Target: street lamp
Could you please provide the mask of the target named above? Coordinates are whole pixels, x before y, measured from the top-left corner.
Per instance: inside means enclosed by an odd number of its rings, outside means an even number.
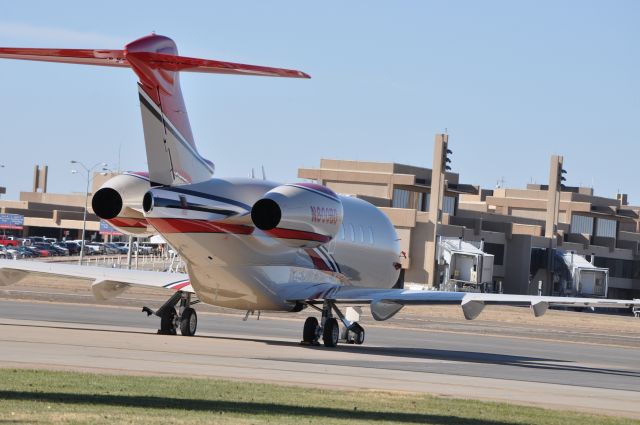
[[[4,164],[0,164],[0,169],[3,168],[5,168],[5,165]],[[0,195],[2,195],[2,193],[6,193],[7,192],[0,191]]]
[[[79,165],[86,171],[87,175],[86,180],[85,203],[83,215],[83,225],[81,245],[79,264],[82,265],[83,257],[84,257],[85,241],[86,225],[87,211],[89,192],[89,186],[91,179],[91,173],[96,167],[101,166],[104,168],[107,167],[107,164],[102,162],[96,164],[91,167],[85,166],[81,161],[71,160],[70,163]],[[79,172],[76,170],[70,171],[75,174]]]

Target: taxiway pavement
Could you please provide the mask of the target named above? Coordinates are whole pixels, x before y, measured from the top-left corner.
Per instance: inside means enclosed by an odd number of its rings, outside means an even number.
[[[200,313],[198,336],[189,337],[155,335],[158,318],[148,317],[135,308],[123,307],[2,300],[0,304],[0,366],[5,367],[27,367],[125,373],[161,374],[266,381],[309,386],[425,392],[444,396],[503,401],[640,418],[640,353],[637,348],[585,343],[566,343],[534,339],[480,335],[463,333],[367,326],[367,340],[363,346],[341,345],[336,349],[299,345],[303,316],[296,316],[296,320],[269,317],[242,319],[243,314]]]

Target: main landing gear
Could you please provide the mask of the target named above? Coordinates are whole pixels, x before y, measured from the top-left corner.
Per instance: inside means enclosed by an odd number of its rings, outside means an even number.
[[[347,307],[346,314],[343,314],[332,301],[325,301],[322,308],[309,304],[312,307],[322,312],[320,323],[316,317],[311,316],[306,319],[304,324],[302,344],[313,345],[318,345],[321,337],[325,347],[336,347],[339,342],[345,342],[351,344],[363,344],[365,336],[365,332],[363,327],[358,322],[360,314],[355,308]],[[333,312],[344,326],[341,328],[337,319],[333,317]]]
[[[148,307],[143,307],[142,311],[149,316],[153,314],[160,317],[161,326],[157,334],[172,335],[176,335],[178,327],[182,336],[191,336],[195,335],[197,328],[197,315],[195,309],[190,307],[200,301],[191,301],[191,293],[177,291],[156,312]],[[177,312],[176,305],[179,305]]]

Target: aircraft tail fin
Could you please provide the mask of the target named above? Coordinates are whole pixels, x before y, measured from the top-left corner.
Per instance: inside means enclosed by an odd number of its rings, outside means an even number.
[[[179,72],[193,72],[297,78],[311,78],[306,74],[300,71],[179,56],[175,42],[167,37],[151,34],[130,43],[122,50],[9,48],[0,48],[0,58],[94,65],[100,66],[132,68],[139,78],[139,95],[149,170],[149,175],[152,185],[175,185],[205,181],[213,176],[214,164],[200,156],[196,148],[180,86]]]

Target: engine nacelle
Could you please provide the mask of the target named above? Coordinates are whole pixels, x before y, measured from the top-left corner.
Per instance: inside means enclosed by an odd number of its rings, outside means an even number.
[[[251,217],[255,227],[272,237],[277,238],[285,245],[300,248],[309,248],[316,247],[329,242],[338,234],[343,218],[343,208],[339,197],[331,190],[324,186],[310,183],[298,183],[279,186],[266,193],[264,197],[254,204],[251,211]]]
[[[148,236],[156,233],[149,227],[143,213],[142,205],[143,197],[150,188],[149,178],[143,173],[125,173],[116,176],[107,181],[92,197],[92,207],[95,214],[102,219],[106,220],[111,225],[126,234],[137,236]]]

